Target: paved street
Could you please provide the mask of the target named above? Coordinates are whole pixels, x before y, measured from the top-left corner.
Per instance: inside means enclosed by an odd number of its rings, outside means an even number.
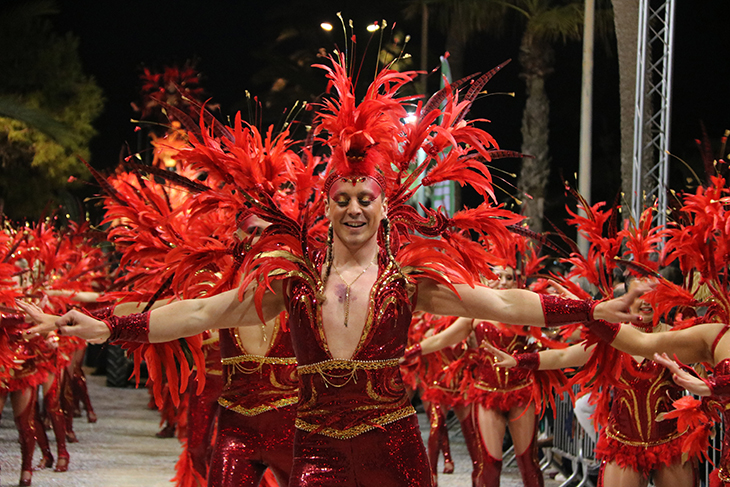
[[[80,441],[67,445],[71,456],[69,472],[56,474],[52,469],[36,471],[33,477],[33,486],[40,487],[60,486],[73,487],[169,487],[180,448],[177,439],[159,439],[154,436],[159,429],[159,413],[146,408],[149,397],[147,390],[108,388],[104,386],[105,377],[87,375],[92,402],[99,418],[96,424],[88,424],[85,417],[75,419],[74,429]],[[12,418],[12,411],[8,403],[0,421],[0,487],[16,486],[19,478],[20,456],[17,434]],[[453,432],[451,446],[456,468],[455,474],[439,476],[439,487],[467,487],[471,486],[470,473],[470,463],[465,445],[460,434]],[[522,485],[515,466],[508,466],[503,473],[501,487],[512,487]],[[546,480],[546,487],[557,487],[561,482]],[[424,415],[419,415],[423,429],[428,428]],[[51,445],[55,455],[55,440],[49,430]],[[41,456],[36,449],[35,464]]]

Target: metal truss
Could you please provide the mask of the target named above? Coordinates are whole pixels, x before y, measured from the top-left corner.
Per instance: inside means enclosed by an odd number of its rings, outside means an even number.
[[[655,218],[655,225],[664,225],[666,221],[671,102],[671,83],[674,36],[674,0],[640,0],[639,25],[639,36],[637,50],[637,76],[636,103],[634,119],[633,181],[631,199],[631,211],[634,218],[638,218],[644,208],[656,203],[659,209]]]

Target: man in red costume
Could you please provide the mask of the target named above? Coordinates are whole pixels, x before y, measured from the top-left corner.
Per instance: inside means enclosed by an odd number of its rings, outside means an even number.
[[[265,293],[261,307],[267,321],[287,308],[299,370],[301,394],[296,425],[294,468],[290,485],[356,485],[357,479],[367,478],[382,486],[431,485],[431,474],[415,415],[400,378],[398,360],[403,354],[413,310],[526,325],[566,322],[587,320],[593,306],[593,316],[615,321],[631,321],[625,298],[599,303],[552,299],[546,306],[537,294],[521,290],[496,291],[481,286],[456,285],[460,297],[445,286],[428,279],[419,280],[416,292],[409,295],[405,279],[378,243],[377,232],[388,208],[376,179],[366,176],[353,178],[338,176],[328,195],[327,215],[333,228],[331,268],[336,272],[325,281],[322,298],[306,278],[272,282],[273,292]],[[109,321],[110,325],[73,310],[58,321],[59,332],[95,341],[116,340],[162,342],[199,333],[221,324],[234,322],[259,325],[252,286],[239,302],[237,289],[204,299],[178,301],[149,312]]]
[[[414,177],[405,171],[427,138],[429,155],[440,160],[423,181],[430,183],[453,172],[455,163],[464,168],[464,177],[479,181],[484,195],[491,192],[483,164],[469,162],[479,154],[490,158],[491,137],[462,119],[468,103],[459,103],[451,87],[442,94],[446,107],[437,111],[438,102],[421,107],[416,127],[404,123],[406,111],[393,93],[416,74],[382,70],[361,105],[356,105],[350,78],[342,63],[326,69],[341,98],[324,102],[317,133],[327,132],[332,153],[325,182],[308,196],[301,196],[301,184],[316,180],[295,154],[283,150],[279,139],[258,145],[268,151],[261,161],[281,160],[285,187],[301,206],[299,222],[279,212],[274,201],[254,187],[246,188],[253,213],[272,223],[246,257],[243,272],[247,277],[240,288],[205,298],[178,301],[146,313],[100,321],[78,312],[69,312],[55,323],[59,332],[94,341],[163,342],[232,324],[259,326],[286,311],[298,366],[299,382],[293,469],[289,486],[431,486],[431,471],[414,412],[398,369],[414,310],[522,325],[541,326],[586,321],[595,318],[616,322],[633,321],[628,305],[643,288],[616,300],[602,302],[563,300],[518,289],[498,291],[480,285],[464,260],[459,264],[450,225],[458,225],[435,211],[417,229],[422,235],[430,222],[433,236],[451,235],[447,238],[424,239],[404,228],[417,219],[404,203]],[[256,156],[237,147],[261,136],[251,127],[242,127],[239,118],[232,138],[222,145],[204,132],[202,142],[192,141],[193,149],[202,146],[199,159],[229,161]],[[326,244],[311,236],[310,231],[320,208],[330,225]],[[504,223],[473,217],[468,224],[482,231],[504,231]],[[482,207],[477,212],[495,217],[495,208]],[[473,98],[481,91],[477,82],[467,96]],[[469,263],[480,257],[469,250]],[[441,113],[439,128],[430,126]]]

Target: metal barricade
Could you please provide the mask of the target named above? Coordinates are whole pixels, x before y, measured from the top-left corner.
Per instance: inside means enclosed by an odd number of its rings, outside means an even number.
[[[555,395],[556,413],[553,429],[553,445],[551,449],[553,454],[570,460],[572,465],[572,473],[561,486],[575,485],[582,487],[586,485],[593,486],[588,476],[588,468],[597,465],[594,455],[595,444],[578,423],[573,413],[573,405],[567,393],[561,396]],[[574,392],[578,393],[578,386],[574,386]],[[578,485],[573,482],[579,479]]]
[[[556,415],[552,429],[554,439],[553,445],[550,449],[552,454],[569,459],[572,465],[572,475],[559,487],[593,485],[588,477],[587,472],[589,468],[599,466],[594,454],[595,442],[587,435],[575,418],[573,406],[568,394],[561,396],[555,395]],[[709,487],[709,474],[719,464],[721,455],[723,436],[723,424],[718,422],[715,426],[715,436],[711,440],[708,455],[712,463],[704,461],[699,465],[699,487]],[[574,392],[579,390],[576,385]],[[579,484],[574,482],[580,479]]]

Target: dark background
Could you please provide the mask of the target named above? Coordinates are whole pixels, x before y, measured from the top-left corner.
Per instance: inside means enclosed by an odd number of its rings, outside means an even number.
[[[366,24],[383,18],[412,37],[408,50],[416,59],[415,69],[419,68],[420,19],[405,20],[399,1],[273,1],[265,2],[210,0],[100,2],[87,0],[61,0],[61,13],[53,22],[61,32],[70,30],[80,38],[80,52],[86,71],[95,77],[107,99],[104,113],[95,124],[100,134],[92,141],[92,164],[98,168],[114,167],[125,144],[136,147],[138,134],[129,120],[138,116],[129,104],[139,99],[141,67],[156,69],[197,58],[203,86],[225,116],[250,107],[244,92],[263,96],[272,83],[266,79],[265,70],[272,63],[279,35],[285,26],[311,30],[311,49],[342,47],[344,36],[335,15],[339,10],[346,21],[353,18],[358,36],[358,55],[376,53],[377,43],[367,46]],[[730,11],[730,2],[677,1],[672,109],[672,153],[699,168],[694,139],[701,136],[701,121],[705,124],[709,136],[716,141],[729,125],[727,89],[730,69],[726,57],[730,45],[726,25]],[[465,73],[484,72],[509,58],[514,60],[486,86],[492,95],[477,100],[471,116],[491,120],[487,127],[503,148],[520,150],[520,116],[524,105],[524,87],[518,76],[517,50],[520,35],[515,30],[498,39],[482,33],[467,46]],[[576,42],[556,47],[556,71],[548,81],[547,89],[551,102],[551,154],[553,162],[548,218],[561,219],[565,201],[559,174],[572,181],[578,165],[582,44]],[[614,41],[607,46],[596,43],[593,138],[593,201],[613,201],[620,188],[618,68]],[[431,26],[428,66],[435,67],[444,51],[444,36]],[[361,86],[372,80],[374,64],[365,57]],[[512,192],[510,177],[498,182],[501,198]],[[519,161],[502,161],[499,166],[509,172],[519,172]],[[673,178],[681,182],[685,173],[680,163],[672,162]],[[329,36],[318,28],[322,20],[332,21],[336,28]],[[311,69],[312,78],[325,90],[324,74]],[[429,79],[429,90],[437,89],[438,74]],[[465,192],[464,201],[469,204],[474,196]],[[502,92],[516,92],[514,97],[496,94]]]

